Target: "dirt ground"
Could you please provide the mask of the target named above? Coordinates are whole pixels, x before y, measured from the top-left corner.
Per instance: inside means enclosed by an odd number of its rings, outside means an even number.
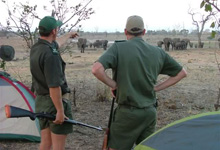
[[[219,72],[217,65],[216,58],[220,63],[220,50],[213,48],[207,48],[203,49],[191,49],[179,51],[173,51],[167,52],[172,56],[180,63],[184,66],[188,73],[187,77],[177,84],[156,94],[159,100],[157,130],[172,122],[188,116],[210,111],[214,111],[214,105],[217,101],[219,84],[220,83]],[[111,103],[111,98],[109,95],[109,89],[97,80],[91,73],[91,69],[93,62],[104,52],[101,48],[97,50],[93,49],[86,49],[85,53],[81,53],[76,49],[72,49],[70,54],[63,54],[62,56],[67,63],[66,72],[67,79],[70,87],[73,91],[75,88],[75,99],[72,94],[72,106],[74,119],[92,125],[105,127],[107,126]],[[67,137],[66,150],[96,150],[101,149],[104,132],[78,126],[74,126],[74,132]],[[21,46],[16,49],[16,60],[7,63],[7,72],[11,74],[11,76],[21,81],[29,87],[31,83],[31,77],[29,69],[29,61],[28,52]],[[0,150],[34,150],[38,149],[39,143],[34,143],[22,141],[11,141],[5,140],[0,142]],[[166,79],[166,76],[159,76],[158,83]],[[3,41],[7,44],[7,39],[0,39],[0,46]]]

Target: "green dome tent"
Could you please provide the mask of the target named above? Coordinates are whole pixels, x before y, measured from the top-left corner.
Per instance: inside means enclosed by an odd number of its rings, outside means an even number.
[[[159,130],[147,138],[134,148],[136,149],[134,150],[220,150],[220,111],[216,112],[213,112],[205,113],[185,118],[170,124],[163,128]]]

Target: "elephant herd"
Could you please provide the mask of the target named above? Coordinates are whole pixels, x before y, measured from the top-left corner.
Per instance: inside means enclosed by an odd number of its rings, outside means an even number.
[[[179,38],[172,38],[174,39],[168,38],[164,38],[163,41],[158,41],[157,43],[158,47],[161,47],[161,49],[163,44],[164,44],[165,50],[169,52],[170,46],[172,50],[186,50],[189,44],[190,48],[193,48],[193,42],[192,44],[188,38],[181,39]],[[81,53],[84,53],[85,48],[88,47],[93,48],[91,47],[98,48],[104,48],[102,49],[106,50],[108,45],[108,40],[97,40],[93,42],[86,40],[88,39],[83,38],[79,38],[77,44],[78,47],[81,51]],[[204,42],[199,43],[201,44],[200,47],[203,48],[204,44]],[[219,49],[220,47],[220,38],[218,38],[218,39]],[[194,44],[195,48],[196,48],[199,46],[196,44]]]
[[[93,43],[90,43],[90,49],[93,45],[94,48],[103,48],[105,51],[107,49],[108,41],[109,40],[97,40]]]
[[[77,44],[78,47],[81,51],[81,53],[84,53],[85,48],[88,47],[93,48],[91,47],[98,48],[103,48],[105,51],[107,48],[108,40],[96,40],[95,42],[91,42],[84,38],[79,38]]]
[[[181,40],[180,38],[172,38],[174,39],[168,38],[164,38],[163,41],[158,41],[157,43],[158,47],[162,47],[163,43],[164,44],[165,50],[168,51],[169,51],[170,45],[171,47],[171,49],[174,50],[186,50],[188,45],[190,45],[191,48],[193,46],[193,42],[192,44],[189,39],[186,38]]]

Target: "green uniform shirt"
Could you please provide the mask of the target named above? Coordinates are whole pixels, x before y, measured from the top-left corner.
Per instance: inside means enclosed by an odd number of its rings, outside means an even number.
[[[62,91],[62,95],[66,93],[69,93],[70,91],[67,84],[65,76],[65,63],[62,59],[59,53],[58,49],[58,45],[55,41],[51,43],[45,40],[41,39],[39,39],[37,43],[31,48],[30,57],[30,68],[32,76],[33,83],[33,87],[37,94],[40,95],[48,95],[49,93],[49,88],[52,87],[56,87],[60,86]]]
[[[127,41],[116,42],[100,57],[98,61],[103,65],[105,69],[112,68],[113,72],[113,78],[117,83],[117,100],[118,104],[132,106],[140,108],[147,107],[152,105],[156,103],[156,98],[155,94],[154,87],[157,81],[158,74],[163,74],[171,76],[175,76],[182,70],[182,66],[178,63],[163,50],[161,48],[150,45],[145,42],[141,37],[135,37]]]

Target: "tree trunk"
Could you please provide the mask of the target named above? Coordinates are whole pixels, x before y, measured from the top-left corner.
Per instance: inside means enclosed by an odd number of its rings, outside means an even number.
[[[198,33],[198,48],[202,48],[201,35],[201,33]]]

